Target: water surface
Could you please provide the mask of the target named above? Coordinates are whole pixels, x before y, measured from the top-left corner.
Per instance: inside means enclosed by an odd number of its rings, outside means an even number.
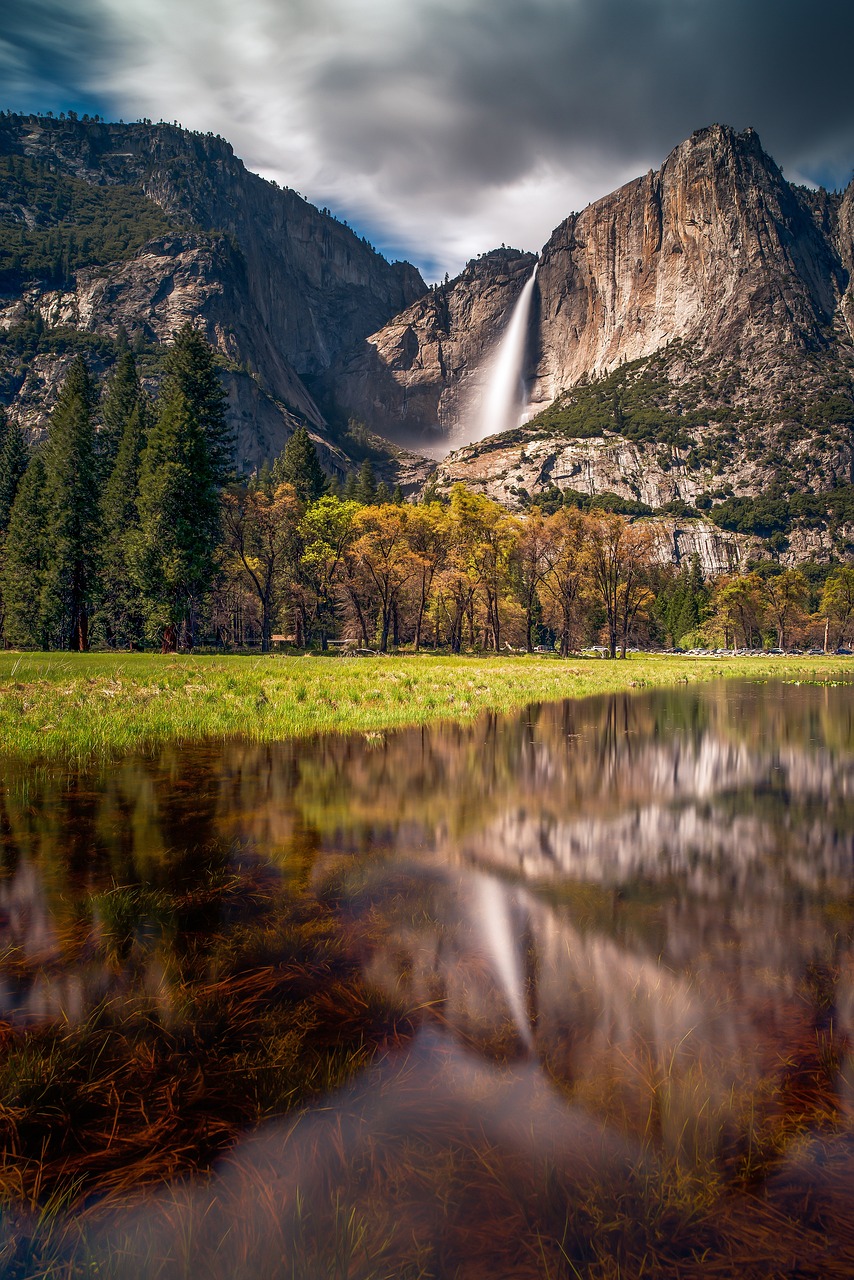
[[[459,726],[281,744],[214,743],[166,750],[84,772],[5,762],[0,887],[0,1119],[5,1125],[5,1261],[11,1275],[42,1274],[47,1266],[111,1275],[324,1276],[358,1277],[844,1275],[854,1274],[854,1069],[854,688],[734,683],[557,704]],[[51,1215],[33,1215],[52,1196]]]

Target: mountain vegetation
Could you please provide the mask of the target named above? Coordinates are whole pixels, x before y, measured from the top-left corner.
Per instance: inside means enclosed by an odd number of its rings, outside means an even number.
[[[430,494],[415,504],[377,480],[369,458],[344,483],[324,473],[309,433],[296,429],[274,464],[241,481],[232,472],[232,447],[213,351],[189,324],[168,350],[158,398],[152,403],[141,385],[133,353],[126,345],[102,392],[81,357],[71,365],[57,399],[46,440],[28,456],[19,427],[4,421],[0,460],[0,585],[4,642],[17,647],[68,649],[159,647],[165,652],[202,646],[270,649],[275,639],[297,648],[430,649],[455,653],[544,649],[564,655],[601,642],[612,657],[634,644],[736,646],[843,643],[852,630],[853,570],[824,566],[810,576],[772,562],[708,581],[696,560],[674,568],[657,520],[607,509],[608,503],[555,501],[517,514],[460,484],[444,499]]]
[[[57,289],[69,284],[80,268],[126,260],[149,241],[181,226],[138,189],[115,186],[97,186],[52,167],[47,158],[32,159],[14,154],[0,157],[0,288],[11,290],[24,284],[43,283]]]

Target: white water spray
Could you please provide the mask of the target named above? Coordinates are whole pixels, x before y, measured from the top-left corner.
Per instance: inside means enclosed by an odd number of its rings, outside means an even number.
[[[506,330],[500,340],[489,366],[486,390],[471,443],[475,443],[490,435],[512,429],[519,425],[525,408],[526,399],[523,372],[527,343],[529,318],[537,271],[537,263],[519,295]]]
[[[520,1037],[528,1050],[533,1047],[529,1018],[526,1006],[519,952],[519,942],[512,924],[507,891],[497,879],[489,876],[478,876],[475,881],[477,902],[476,913],[481,935]]]

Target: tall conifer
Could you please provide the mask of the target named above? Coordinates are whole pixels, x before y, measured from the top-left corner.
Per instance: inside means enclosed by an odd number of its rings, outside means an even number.
[[[210,585],[215,573],[215,557],[221,534],[219,491],[230,470],[231,444],[226,424],[223,393],[216,372],[212,350],[189,324],[182,329],[168,355],[156,421],[149,432],[141,461],[138,505],[139,529],[135,553],[135,575],[143,593],[149,634],[159,634],[163,651],[175,650],[183,626],[191,645],[194,606]]]
[[[46,508],[48,527],[48,563],[45,569],[43,591],[43,616],[51,642],[58,647],[82,650],[88,649],[89,616],[94,602],[99,522],[98,479],[94,415],[96,391],[84,361],[80,357],[72,363],[52,415],[44,455]]]
[[[42,593],[47,560],[47,513],[45,495],[45,470],[41,456],[35,453],[19,485],[11,508],[0,577],[0,590],[3,602],[5,642],[9,645],[47,647],[47,640],[42,611]]]
[[[316,449],[305,426],[300,426],[293,433],[288,440],[282,453],[274,462],[272,475],[275,486],[285,483],[292,485],[299,499],[306,504],[316,501],[327,491],[328,481],[320,465]]]
[[[0,432],[2,443],[0,447],[0,539],[4,536],[7,530],[12,506],[21,480],[27,468],[29,454],[23,435],[18,425],[14,423],[3,423],[3,428]]]
[[[98,442],[102,474],[105,480],[109,477],[116,459],[126,425],[138,402],[141,392],[134,356],[128,347],[126,341],[108,384],[101,408],[102,428],[98,437]]]
[[[354,498],[363,505],[372,505],[376,502],[377,484],[374,469],[370,459],[366,458],[362,463],[356,484]]]
[[[139,537],[138,499],[141,459],[150,420],[150,409],[140,389],[125,421],[114,463],[101,498],[102,527],[101,531],[100,604],[98,622],[110,646],[136,647],[141,644],[144,633],[144,612],[140,592],[134,576],[134,550]]]

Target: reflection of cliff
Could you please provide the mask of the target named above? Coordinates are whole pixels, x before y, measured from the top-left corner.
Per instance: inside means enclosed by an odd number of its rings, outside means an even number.
[[[528,875],[565,874],[611,883],[636,875],[714,877],[731,861],[733,872],[820,887],[821,876],[838,885],[851,882],[851,833],[854,828],[854,729],[845,690],[803,687],[727,685],[539,706],[513,717],[483,716],[474,726],[442,726],[382,735],[263,745],[230,741],[129,759],[93,772],[32,771],[8,762],[3,796],[4,864],[11,869],[22,859],[40,863],[49,899],[58,907],[82,880],[126,882],[165,875],[190,859],[228,858],[231,847],[248,845],[298,878],[305,877],[317,848],[347,852],[440,847],[450,859],[462,854],[520,868]]]
[[[613,935],[598,927],[582,927],[572,907],[550,904],[528,892],[469,870],[451,872],[392,862],[367,874],[354,872],[351,906],[367,979],[384,994],[433,1016],[463,1044],[500,1055],[534,1053],[558,1081],[593,1108],[613,1119],[614,1111],[637,1122],[654,1104],[661,1138],[669,1150],[678,1149],[688,1127],[718,1135],[732,1108],[739,1106],[735,1093],[780,1070],[779,1043],[788,1036],[812,1037],[819,1013],[800,989],[806,973],[831,968],[837,961],[836,944],[816,911],[787,912],[761,904],[717,910],[711,915],[689,905],[668,911],[663,931],[671,945],[662,950],[625,931],[614,910]],[[488,901],[500,896],[504,936],[490,939],[483,912],[485,883],[492,885]]]
[[[854,842],[849,831],[840,831],[833,822],[816,814],[793,832],[789,820],[779,826],[746,813],[732,813],[726,803],[669,807],[657,803],[636,808],[612,818],[578,818],[569,822],[548,814],[529,814],[522,810],[503,814],[460,846],[446,845],[448,857],[495,866],[528,879],[563,877],[617,886],[641,879],[665,883],[677,880],[694,893],[729,896],[735,889],[781,896],[797,888],[811,892],[847,893],[854,884]]]

